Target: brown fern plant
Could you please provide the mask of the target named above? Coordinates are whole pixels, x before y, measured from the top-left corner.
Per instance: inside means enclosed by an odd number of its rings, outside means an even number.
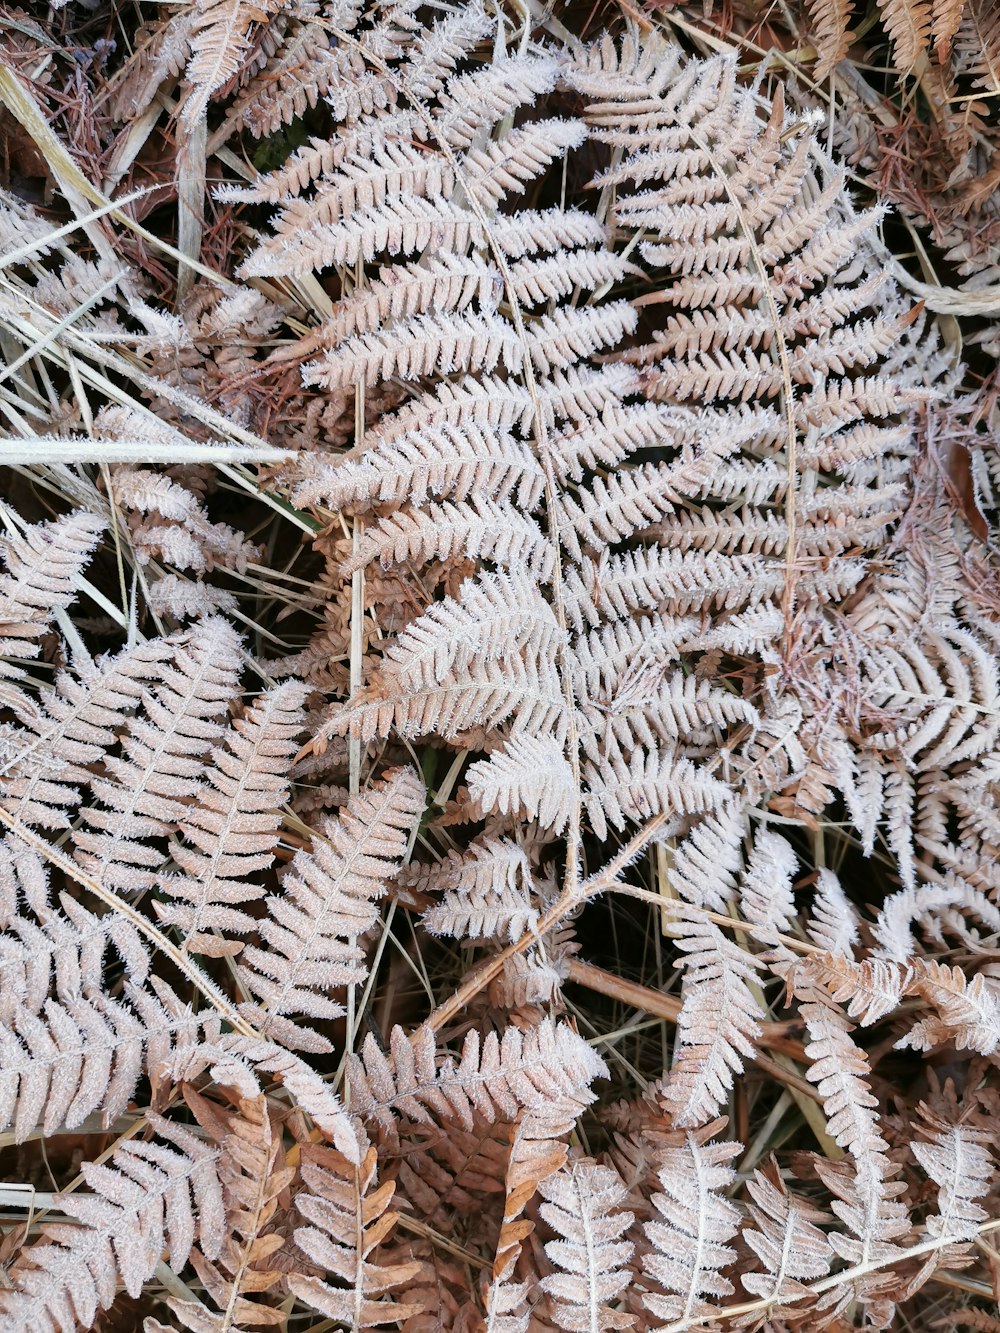
[[[725,56],[692,57],[640,25],[582,46],[548,11],[349,0],[276,5],[230,0],[167,8],[101,73],[91,20],[67,11],[60,41],[16,15],[0,74],[6,111],[36,138],[66,226],[11,193],[1,199],[8,496],[0,589],[0,1130],[26,1161],[40,1139],[64,1189],[31,1180],[42,1215],[3,1237],[0,1329],[97,1327],[141,1307],[146,1332],[282,1327],[315,1315],[332,1327],[474,1330],[888,1327],[932,1290],[977,1292],[997,1194],[991,1143],[1000,1016],[996,972],[997,621],[988,558],[971,544],[952,496],[927,480],[955,381],[930,324],[885,274],[876,210],[858,212],[813,123]],[[578,1002],[575,980],[671,1022],[673,1037],[628,1059]],[[637,924],[661,960],[656,989],[605,972],[583,958],[607,922]],[[885,9],[898,61],[962,46],[961,18]],[[62,146],[57,112],[75,39],[90,49],[86,148]],[[168,159],[154,186],[175,224],[165,245],[132,169],[156,130]],[[896,1105],[889,1079],[911,1049],[949,1064]],[[972,497],[991,504],[994,468],[978,421]],[[843,54],[847,10],[818,14],[827,66]],[[899,881],[859,892],[843,852]],[[601,1106],[597,1084],[614,1076],[622,1101]]]

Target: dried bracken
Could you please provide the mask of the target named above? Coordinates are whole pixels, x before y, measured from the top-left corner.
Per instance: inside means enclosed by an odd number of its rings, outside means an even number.
[[[0,610],[0,1125],[8,1151],[0,1330],[135,1327],[217,1333],[304,1327],[502,1333],[924,1327],[993,1327],[1000,1043],[1000,604],[991,537],[1000,512],[996,380],[982,362],[991,345],[998,26],[989,6],[881,0],[865,20],[849,0],[780,8],[613,5],[600,21],[575,6],[362,0],[201,0],[140,8],[138,33],[119,5],[66,4],[0,13],[2,548]],[[888,114],[852,54],[877,27]],[[892,256],[894,202],[921,244],[920,265]],[[948,293],[930,281],[942,258],[968,285]],[[802,44],[775,62],[757,48],[784,35]],[[916,170],[916,142],[941,148]]]

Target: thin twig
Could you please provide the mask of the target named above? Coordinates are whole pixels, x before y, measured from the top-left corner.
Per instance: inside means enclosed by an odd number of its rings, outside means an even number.
[[[433,1011],[426,1021],[426,1025],[437,1031],[446,1025],[497,977],[510,959],[525,951],[586,901],[609,889],[628,865],[635,860],[665,822],[665,816],[657,815],[647,822],[609,863],[575,890],[565,890],[539,919],[534,929],[527,932],[518,940],[476,967],[465,979],[453,994]]]

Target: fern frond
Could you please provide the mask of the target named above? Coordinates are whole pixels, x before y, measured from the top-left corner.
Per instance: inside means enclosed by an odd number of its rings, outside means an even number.
[[[144,696],[142,713],[131,718],[122,741],[122,757],[110,756],[105,760],[106,776],[94,776],[90,786],[102,805],[88,805],[83,812],[85,827],[73,832],[78,857],[88,872],[111,886],[134,890],[151,886],[166,857],[146,840],[169,833],[183,815],[184,799],[195,794],[201,787],[205,753],[222,735],[224,710],[237,692],[240,665],[238,637],[227,622],[217,618],[173,639],[171,663],[160,667],[161,683]]]
[[[524,193],[528,183],[542,174],[553,160],[580,146],[586,137],[585,128],[577,121],[571,119],[552,118],[524,125],[512,131],[501,140],[469,151],[463,161],[463,173],[477,197],[492,210],[510,195]]]
[[[491,221],[491,240],[509,259],[516,260],[535,254],[553,254],[576,247],[599,246],[605,241],[605,229],[601,222],[591,214],[577,209],[552,208],[547,210],[521,210],[513,217],[498,216]]]
[[[399,1159],[397,1196],[416,1216],[445,1234],[461,1234],[463,1228],[476,1233],[468,1238],[486,1253],[494,1252],[499,1224],[491,1206],[503,1185],[509,1153],[509,1126],[502,1122],[478,1121],[470,1132],[451,1123],[447,1133],[427,1135],[423,1127],[399,1123],[400,1142],[404,1149]]]
[[[276,1042],[235,1033],[221,1034],[217,1023],[203,1035],[194,1030],[190,1040],[179,1042],[170,1050],[165,1046],[149,1063],[151,1076],[160,1081],[169,1079],[171,1084],[192,1083],[208,1071],[214,1084],[232,1090],[245,1099],[254,1101],[275,1078],[279,1079],[298,1107],[310,1117],[321,1132],[347,1160],[359,1164],[369,1144],[357,1118],[348,1114],[327,1082],[301,1058]]]
[[[871,959],[858,963],[840,956],[819,954],[812,955],[802,963],[804,973],[823,987],[837,1003],[847,1003],[847,1016],[865,1026],[879,1021],[897,1008],[910,980],[909,970],[890,962],[878,959]]]
[[[787,422],[759,422],[754,465],[734,467],[750,486],[762,482],[775,499],[783,482],[769,462],[795,446],[798,467],[821,473],[836,465],[836,441],[824,439],[810,396],[813,384],[854,380],[854,368],[889,361],[902,330],[896,299],[862,259],[861,238],[877,218],[855,215],[836,172],[813,173],[807,141],[787,124],[779,95],[765,121],[752,91],[739,89],[734,70],[723,57],[684,69],[667,89],[662,72],[679,59],[661,42],[648,38],[640,58],[635,41],[624,43],[620,58],[607,40],[578,61],[571,78],[593,105],[587,113],[593,136],[621,149],[621,159],[596,182],[616,191],[613,212],[620,226],[637,235],[639,253],[658,274],[660,287],[650,298],[682,308],[648,344],[629,350],[649,399],[684,406],[714,399],[709,418],[739,401],[766,409],[776,395],[784,398]],[[692,495],[670,497],[677,513],[665,511],[664,542],[703,542],[733,556],[699,567],[703,590],[699,601],[675,606],[705,605],[705,590],[716,589],[714,604],[730,607],[774,599],[779,590],[767,580],[772,559],[788,555],[790,537],[804,562],[833,535],[825,512],[783,527],[747,497],[739,525]],[[839,447],[893,458],[889,473],[866,475],[859,493],[841,499],[858,526],[849,543],[859,550],[878,549],[892,520],[891,483],[902,475],[913,432],[894,419],[909,407],[889,379],[866,376],[881,387],[869,395],[874,420],[858,420],[857,434]],[[802,603],[845,596],[845,580],[823,587],[809,572],[782,579],[786,605],[791,581]],[[709,474],[707,495],[719,496],[727,487],[717,471]],[[744,564],[748,550],[762,553],[753,567]]]
[[[512,565],[520,563],[541,578],[551,571],[553,553],[549,542],[533,518],[523,516],[508,505],[499,504],[484,496],[472,502],[445,502],[428,506],[417,512],[397,511],[366,530],[357,552],[344,566],[344,573],[351,573],[377,559],[385,566],[410,560],[444,559],[461,554],[486,557],[499,564]]]
[[[367,971],[358,941],[377,921],[376,902],[395,873],[424,808],[424,787],[413,769],[403,768],[390,771],[371,790],[354,798],[337,819],[322,822],[311,852],[298,852],[282,883],[282,894],[267,898],[268,915],[258,927],[263,947],[247,946],[241,954],[237,975],[254,1000],[243,1007],[246,1015],[264,1033],[287,1045],[320,1051],[329,1049],[329,1043],[316,1032],[296,1026],[289,1016],[300,1013],[318,1019],[334,1018],[344,1011],[327,993],[365,980]]]
[[[968,0],[956,35],[954,53],[956,62],[975,78],[975,86],[989,94],[995,92],[1000,82],[1000,23],[995,5],[986,0]]]
[[[244,278],[288,275],[304,277],[316,270],[334,266],[352,266],[361,260],[369,262],[380,252],[390,255],[415,254],[446,236],[449,250],[459,253],[481,240],[481,226],[473,213],[445,199],[425,200],[418,196],[402,195],[378,207],[373,207],[352,215],[342,222],[322,224],[269,238],[243,262],[238,273]]]
[[[854,1305],[864,1306],[873,1320],[891,1323],[900,1294],[898,1278],[891,1266],[903,1251],[910,1234],[909,1207],[897,1197],[901,1192],[900,1183],[892,1180],[873,1181],[862,1166],[816,1159],[817,1173],[834,1198],[833,1209],[847,1225],[848,1232],[832,1232],[828,1238],[833,1249],[853,1267],[864,1267],[869,1261],[862,1256],[877,1257],[877,1266],[826,1290],[817,1303],[817,1310],[832,1319]]]
[[[477,255],[452,254],[447,251],[440,255],[403,265],[386,265],[379,279],[356,290],[339,302],[330,317],[309,336],[296,342],[290,351],[275,353],[275,359],[284,361],[292,354],[298,362],[322,349],[331,349],[351,336],[375,333],[388,324],[435,311],[463,311],[475,300],[484,308],[495,304],[496,277]]]
[[[255,26],[266,22],[269,16],[277,7],[273,0],[199,0],[191,32],[191,54],[185,73],[192,92],[184,104],[183,119],[189,129],[204,112],[207,101],[237,73],[241,63],[250,51],[250,36]]]
[[[732,793],[728,787],[691,761],[647,752],[640,748],[627,758],[617,749],[606,755],[600,766],[586,764],[584,774],[588,790],[584,799],[591,825],[600,838],[606,836],[608,825],[621,829],[629,821],[640,821],[657,814],[674,817],[699,814],[727,805],[731,800]]]
[[[634,1215],[621,1208],[627,1192],[615,1170],[585,1160],[572,1162],[538,1186],[545,1201],[538,1210],[560,1239],[546,1242],[545,1254],[554,1267],[564,1270],[544,1277],[540,1285],[553,1303],[552,1317],[559,1328],[600,1333],[604,1330],[631,1328],[636,1317],[610,1305],[623,1291],[631,1279],[626,1266],[634,1250],[631,1242],[621,1238],[634,1221]]]
[[[36,1015],[24,1008],[0,1028],[3,1070],[0,1074],[0,1124],[12,1125],[16,1141],[24,1140],[40,1123],[46,1135],[77,1126],[98,1108],[105,1124],[110,1124],[124,1111],[142,1074],[166,1059],[174,1044],[187,1045],[201,1036],[201,1024],[160,981],[155,983],[164,1000],[128,982],[123,999],[112,999],[96,986],[90,995],[66,993],[64,1000],[46,999]],[[58,963],[73,961],[68,950]]]
[[[321,734],[346,734],[368,740],[377,735],[398,734],[416,736],[436,733],[449,738],[474,727],[495,728],[509,719],[514,734],[548,732],[561,739],[566,729],[565,703],[551,653],[530,651],[499,660],[473,660],[463,670],[451,672],[428,687],[393,690],[393,678],[388,675],[382,685],[373,685],[335,713]]]
[[[878,1104],[868,1085],[870,1069],[863,1053],[850,1038],[851,1026],[833,1003],[820,993],[807,991],[810,998],[802,1003],[801,1012],[811,1039],[805,1053],[811,1062],[807,1077],[817,1085],[824,1100],[828,1131],[837,1143],[852,1153],[861,1169],[880,1179],[884,1169],[883,1156],[888,1149],[880,1132],[874,1111]]]
[[[456,184],[454,171],[444,158],[423,153],[408,143],[388,140],[366,157],[351,156],[344,159],[334,171],[327,174],[318,182],[315,195],[308,200],[296,199],[285,204],[273,223],[277,234],[290,236],[307,227],[314,231],[368,210],[377,210],[404,196],[434,201],[450,199]]]
[[[513,941],[537,924],[538,912],[532,901],[534,887],[528,858],[522,848],[510,841],[485,837],[472,843],[462,856],[452,852],[446,861],[420,876],[420,887],[426,892],[443,891],[443,898],[423,914],[423,925],[433,933],[468,939],[484,937],[504,937]]]
[[[1000,1047],[1000,992],[984,974],[978,973],[969,980],[960,968],[917,957],[912,964],[912,973],[908,979],[907,991],[921,996],[936,1009],[934,1016],[919,1020],[901,1040],[900,1045],[926,1050],[941,1042],[953,1042],[960,1049],[973,1049],[989,1056]]]
[[[293,1293],[327,1318],[357,1329],[394,1325],[420,1312],[420,1307],[390,1296],[394,1288],[404,1287],[420,1266],[414,1262],[383,1265],[370,1258],[393,1228],[398,1215],[388,1210],[395,1190],[392,1181],[374,1189],[378,1153],[372,1146],[358,1166],[332,1150],[310,1146],[303,1155],[302,1178],[308,1193],[299,1193],[296,1205],[307,1225],[295,1229],[296,1246],[324,1273],[338,1281],[336,1286],[324,1277],[292,1275],[287,1281]]]
[[[259,898],[264,890],[244,877],[271,864],[281,819],[276,809],[288,799],[287,771],[296,750],[295,740],[302,727],[306,687],[294,681],[274,687],[259,698],[245,717],[235,721],[213,755],[206,782],[179,824],[184,840],[171,843],[171,857],[185,874],[163,876],[158,887],[173,901],[157,900],[154,905],[159,919],[184,931],[183,948],[212,957],[237,952],[240,945],[227,938],[227,933],[244,934],[254,928],[254,920],[236,905]]]
[[[77,1325],[92,1326],[99,1311],[112,1305],[119,1281],[130,1295],[138,1298],[165,1250],[174,1273],[182,1271],[197,1236],[202,1253],[214,1258],[223,1243],[224,1206],[215,1164],[218,1153],[190,1131],[149,1111],[148,1120],[161,1141],[125,1142],[116,1148],[107,1166],[86,1161],[80,1169],[92,1193],[72,1192],[57,1198],[60,1209],[80,1225],[49,1224],[40,1240],[25,1250],[10,1274],[10,1288],[0,1292],[0,1326],[52,1333]]]
[[[676,410],[657,404],[649,403],[625,406],[613,399],[600,410],[595,411],[592,420],[589,416],[553,432],[549,441],[561,479],[581,480],[585,469],[612,468],[637,450],[675,444],[678,432]],[[689,416],[685,412],[680,419],[684,420]]]
[[[133,59],[108,81],[107,90],[111,114],[117,119],[139,118],[148,108],[164,79],[179,74],[190,52],[190,40],[196,16],[195,12],[182,11],[171,16],[167,22],[140,28],[135,37]]]
[[[533,1008],[560,1003],[564,983],[569,979],[571,959],[580,950],[572,926],[557,930],[552,930],[539,937],[537,943],[505,960],[501,975],[491,984],[490,997],[495,1003],[510,1011],[528,1012]]]
[[[516,371],[521,365],[523,349],[507,322],[491,314],[466,311],[444,315],[433,314],[417,315],[374,333],[347,339],[335,349],[305,367],[304,376],[306,384],[319,384],[333,391],[364,380],[369,386],[396,376],[403,379],[415,379],[438,371],[443,374],[469,371],[475,367],[491,373],[500,362],[509,371]]]
[[[937,1214],[928,1217],[925,1225],[930,1236],[972,1239],[988,1215],[978,1201],[990,1191],[994,1164],[989,1148],[991,1137],[986,1131],[969,1126],[949,1124],[935,1117],[924,1109],[922,1129],[928,1139],[914,1141],[911,1146],[914,1157],[928,1176],[939,1188]]]
[[[922,54],[927,51],[932,25],[932,7],[928,0],[881,0],[883,22],[892,42],[894,64],[898,72],[905,75],[911,72]]]
[[[742,1237],[764,1265],[765,1272],[743,1274],[740,1281],[747,1291],[765,1301],[787,1300],[807,1294],[803,1282],[826,1277],[833,1257],[826,1236],[814,1223],[825,1220],[825,1215],[806,1200],[790,1194],[777,1169],[766,1170],[756,1170],[747,1187],[751,1197],[750,1218],[754,1225],[743,1229]]]
[[[491,30],[490,20],[480,0],[473,0],[459,9],[445,12],[417,34],[407,51],[402,68],[407,87],[414,96],[426,101],[434,97],[460,62]]]
[[[711,812],[694,826],[675,851],[670,870],[671,884],[684,901],[698,908],[724,912],[735,893],[738,872],[742,867],[742,844],[745,828],[745,814],[741,804],[731,799],[719,801],[709,808]]]
[[[507,658],[527,650],[542,658],[553,653],[559,636],[555,616],[530,577],[518,568],[481,573],[461,585],[456,596],[434,604],[387,647],[383,661],[382,674],[408,690],[431,689],[451,673],[461,671],[473,663]]]
[[[201,575],[218,566],[245,571],[248,562],[258,555],[256,548],[230,526],[210,521],[199,497],[191,490],[177,482],[148,470],[125,466],[115,468],[112,477],[112,492],[117,503],[129,519],[131,544],[140,562],[145,564],[154,559],[163,560],[179,569],[189,569]],[[177,451],[170,445],[172,457]]]
[[[420,502],[433,495],[461,501],[475,494],[499,502],[515,496],[519,508],[529,511],[537,505],[544,482],[544,473],[525,445],[509,434],[485,430],[470,422],[459,427],[446,424],[431,426],[388,440],[376,440],[358,459],[346,458],[336,467],[319,467],[315,475],[298,483],[293,494],[296,505],[312,504],[320,500],[339,510],[354,504]]]
[[[265,68],[242,88],[228,108],[223,126],[209,137],[212,143],[245,127],[256,140],[277,133],[282,127],[301,119],[325,97],[358,115],[391,105],[393,89],[388,81],[367,75],[355,53],[333,45],[322,21],[322,13],[310,14],[312,7],[301,1],[275,56],[267,60]]]
[[[944,939],[942,920],[950,918],[949,924],[958,922],[967,916],[982,926],[988,934],[1000,931],[1000,909],[988,900],[984,893],[956,876],[950,876],[940,885],[925,885],[915,890],[902,890],[886,899],[872,930],[881,954],[900,963],[907,963],[920,951],[914,932],[918,926],[937,942]]]
[[[778,579],[769,575],[762,561],[755,557],[724,557],[716,553],[677,552],[664,548],[639,548],[608,557],[602,554],[600,565],[584,566],[582,573],[567,579],[568,609],[577,628],[598,624],[601,617],[626,617],[637,611],[651,611],[663,606],[674,614],[683,614],[696,607],[733,607],[758,603],[779,587]]]
[[[938,1322],[940,1328],[949,1330],[949,1333],[1000,1333],[1000,1319],[984,1310],[969,1307],[961,1311],[950,1312],[942,1317]]]
[[[189,1088],[184,1089],[185,1100],[202,1128],[219,1148],[218,1174],[223,1193],[226,1230],[218,1255],[211,1260],[195,1246],[189,1259],[207,1293],[221,1313],[215,1314],[200,1302],[167,1295],[166,1303],[182,1327],[194,1333],[224,1333],[245,1326],[269,1326],[282,1318],[277,1311],[250,1298],[252,1294],[278,1286],[280,1272],[267,1263],[285,1238],[270,1228],[281,1216],[280,1195],[291,1186],[296,1171],[285,1164],[280,1128],[273,1121],[265,1099],[238,1098],[236,1109],[227,1111]]]
[[[621,679],[612,682],[606,694],[600,694],[583,712],[594,729],[594,737],[583,742],[589,759],[596,763],[616,744],[624,751],[670,743],[672,739],[690,736],[708,728],[729,729],[734,723],[756,723],[757,714],[753,706],[727,691],[715,689],[707,682],[677,670],[653,685],[649,682],[662,672],[661,665],[639,653]]]
[[[453,148],[468,148],[480,133],[484,123],[497,124],[521,106],[531,103],[554,87],[561,74],[560,60],[553,54],[512,55],[450,80],[447,89],[439,98],[439,110],[436,117],[435,134]]]
[[[79,663],[77,671],[60,670],[51,689],[41,690],[37,696],[24,695],[13,702],[12,709],[23,731],[8,731],[1,800],[13,818],[31,827],[66,828],[96,765],[115,744],[122,721],[136,709],[146,688],[159,677],[174,648],[167,639],[154,639],[124,649],[114,657]]]
[[[744,1068],[743,1060],[754,1055],[762,1012],[750,986],[759,971],[754,959],[726,937],[719,927],[704,920],[699,912],[680,908],[671,917],[683,968],[682,1000],[674,1060],[661,1097],[679,1127],[695,1127],[714,1118],[735,1078]]]
[[[859,943],[859,934],[857,916],[838,879],[833,873],[824,867],[819,870],[813,908],[807,926],[809,937],[815,945],[833,955],[854,958],[854,947]]]
[[[755,937],[769,943],[779,934],[789,932],[795,913],[792,885],[793,877],[798,865],[798,859],[790,843],[772,830],[765,827],[758,832],[740,887],[741,916],[753,926]]]
[[[546,1021],[522,1033],[513,1026],[506,1028],[501,1038],[492,1032],[483,1037],[474,1029],[466,1036],[460,1058],[447,1057],[439,1064],[436,1058],[434,1032],[423,1026],[409,1040],[401,1028],[394,1028],[390,1040],[391,1062],[370,1037],[366,1039],[361,1057],[350,1057],[348,1068],[352,1108],[364,1118],[377,1120],[391,1132],[394,1115],[402,1114],[419,1123],[433,1123],[432,1116],[471,1128],[477,1116],[490,1122],[498,1118],[514,1121],[520,1109],[544,1109],[568,1097],[581,1109],[592,1099],[590,1084],[605,1073],[604,1064],[589,1045],[568,1026]]]
[[[28,527],[23,533],[10,535],[0,542],[0,552],[7,570],[0,578],[0,677],[16,677],[23,674],[14,663],[17,659],[30,660],[38,655],[40,638],[56,615],[74,600],[81,588],[81,574],[105,526],[104,521],[84,510],[76,510],[58,519]]]
[[[916,888],[916,863],[913,829],[913,818],[915,799],[915,785],[913,777],[901,756],[896,756],[885,767],[883,777],[883,797],[886,820],[886,838],[899,866],[899,872],[904,888],[911,890]]]
[[[467,775],[470,794],[483,812],[501,815],[514,815],[521,811],[558,835],[565,827],[577,794],[572,770],[559,743],[551,738],[516,735],[505,741],[500,751],[471,765]]]
[[[846,55],[850,44],[848,31],[853,12],[852,0],[812,0],[808,6],[813,39],[817,52],[817,60],[814,73],[817,83],[825,80]]]
[[[732,1283],[719,1271],[729,1266],[737,1255],[729,1243],[739,1227],[739,1212],[725,1195],[735,1176],[728,1163],[742,1148],[733,1142],[709,1142],[721,1125],[717,1120],[661,1151],[657,1160],[657,1176],[662,1193],[653,1194],[654,1219],[643,1227],[650,1249],[643,1257],[643,1269],[659,1290],[643,1295],[643,1303],[656,1318],[666,1323],[712,1313],[705,1296],[724,1297],[733,1293]]]
[[[344,127],[339,135],[332,139],[311,138],[288,157],[282,165],[245,186],[226,184],[216,188],[215,197],[221,202],[240,202],[284,204],[322,179],[333,174],[339,165],[350,157],[362,159],[377,156],[388,142],[408,141],[419,134],[419,121],[414,111],[403,108],[391,108],[376,117],[363,116],[355,123]]]
[[[547,376],[556,370],[565,370],[600,350],[616,346],[637,325],[637,314],[629,302],[613,301],[604,305],[579,308],[561,306],[552,314],[543,314],[528,327],[528,351],[539,375]]]
[[[879,1125],[878,1103],[869,1086],[870,1067],[864,1054],[850,1036],[851,1026],[824,992],[806,987],[800,992],[801,1011],[810,1039],[805,1052],[811,1063],[806,1077],[818,1085],[831,1138],[850,1152],[854,1164],[845,1171],[827,1171],[822,1177],[837,1196],[832,1207],[848,1228],[847,1233],[832,1233],[830,1240],[836,1252],[850,1263],[863,1266],[875,1255],[887,1260],[897,1252],[896,1241],[910,1229],[908,1209],[894,1197],[898,1194],[890,1178],[895,1170],[888,1157],[888,1146]],[[857,1286],[847,1285],[837,1299],[849,1304],[852,1291],[865,1300],[870,1292],[863,1276]]]
[[[570,297],[577,288],[593,292],[603,291],[625,278],[632,271],[626,261],[615,255],[583,249],[579,249],[543,259],[528,257],[511,266],[511,277],[516,298],[525,306],[539,305],[545,302]]]
[[[433,391],[420,394],[406,403],[396,412],[383,416],[366,439],[389,442],[413,430],[437,426],[444,423],[464,429],[469,426],[507,433],[517,426],[523,431],[530,429],[534,407],[530,396],[524,388],[514,380],[502,378],[496,375],[464,376],[454,381],[443,381],[435,386]]]
[[[565,1166],[568,1156],[566,1140],[589,1097],[575,1093],[551,1094],[536,1105],[524,1107],[514,1120],[511,1129],[511,1146],[504,1179],[504,1199],[503,1216],[493,1263],[494,1285],[506,1283],[510,1278],[526,1237],[532,1229],[532,1223],[523,1217],[526,1206],[542,1184]]]
[[[660,680],[669,665],[680,660],[682,644],[695,627],[695,621],[661,615],[654,618],[643,616],[628,620],[614,620],[574,638],[574,674],[581,699],[601,700],[599,709],[612,694],[624,692],[627,698]]]
[[[25,1015],[39,1015],[54,981],[58,1002],[70,1005],[83,996],[94,997],[103,994],[105,958],[111,948],[124,961],[128,977],[137,984],[145,982],[149,968],[149,954],[135,927],[124,917],[113,913],[98,917],[67,894],[60,895],[60,909],[50,904],[47,873],[37,853],[10,839],[0,842],[0,875],[8,903],[0,945],[0,1020],[10,1025]]]

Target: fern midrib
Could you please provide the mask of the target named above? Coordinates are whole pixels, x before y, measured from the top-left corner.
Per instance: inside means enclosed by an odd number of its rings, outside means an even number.
[[[708,158],[740,220],[740,227],[750,247],[771,320],[782,380],[782,398],[787,434],[786,457],[786,493],[785,514],[786,534],[784,587],[782,603],[786,637],[791,638],[794,609],[795,581],[794,575],[797,546],[797,434],[794,406],[794,391],[782,318],[778,309],[768,268],[764,260],[754,229],[746,220],[743,208],[731,185],[727,174],[706,141],[701,138],[692,125],[691,137]]]
[[[586,1274],[587,1304],[590,1327],[590,1333],[602,1333],[601,1306],[597,1293],[597,1280],[602,1272],[596,1260],[596,1249],[592,1226],[592,1215],[589,1198],[584,1195],[577,1172],[574,1170],[572,1177],[577,1200],[575,1214],[581,1225],[586,1261]]]
[[[331,24],[329,29],[342,42],[357,49],[363,57],[388,76],[395,79],[436,141],[455,174],[456,180],[462,183],[502,278],[515,330],[524,352],[521,374],[532,404],[533,427],[538,455],[545,474],[546,514],[554,557],[551,583],[553,606],[561,633],[559,669],[567,715],[567,758],[573,772],[575,792],[569,822],[564,886],[567,894],[574,894],[579,882],[582,815],[582,776],[575,715],[575,698],[569,652],[568,624],[562,585],[562,552],[558,518],[558,485],[543,411],[522,312],[513,277],[501,247],[495,241],[487,214],[469,183],[449,143],[437,132],[435,122],[424,104],[398,72],[394,73],[360,41]]]
[[[704,1167],[700,1147],[693,1135],[687,1135],[689,1149],[695,1169],[695,1179],[694,1186],[697,1203],[697,1215],[695,1235],[695,1252],[691,1262],[691,1276],[686,1297],[682,1320],[690,1319],[699,1295],[699,1283],[703,1270],[709,1220],[706,1204],[710,1192],[704,1178]]]

